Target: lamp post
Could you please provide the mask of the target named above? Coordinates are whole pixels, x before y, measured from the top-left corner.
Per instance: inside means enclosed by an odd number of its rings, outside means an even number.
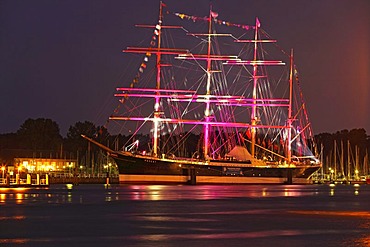
[[[68,168],[68,172],[70,177],[71,176],[73,169],[72,171],[73,166],[72,162],[69,162],[67,166]]]
[[[329,166],[330,176],[330,181],[333,181],[334,179],[334,170],[330,167]]]
[[[359,172],[357,168],[355,171],[355,180],[359,180],[359,175],[358,177]]]
[[[1,170],[2,168],[2,180],[4,184],[4,178],[5,166],[2,166]]]

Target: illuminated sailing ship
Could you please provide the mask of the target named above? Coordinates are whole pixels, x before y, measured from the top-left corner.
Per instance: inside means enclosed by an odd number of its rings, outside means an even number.
[[[218,14],[211,9],[207,17],[199,17],[170,11],[161,1],[158,24],[138,26],[155,29],[149,47],[129,47],[123,52],[143,54],[144,59],[135,78],[128,87],[117,88],[117,97],[126,110],[123,114],[115,114],[109,120],[121,121],[126,125],[138,120],[141,128],[150,124],[152,141],[146,149],[138,149],[138,140],[134,135],[144,130],[137,129],[131,137],[130,142],[121,151],[115,151],[87,137],[84,137],[108,152],[118,165],[121,183],[143,182],[154,183],[174,182],[183,183],[310,183],[310,176],[322,166],[310,150],[315,150],[310,125],[300,89],[297,69],[293,62],[293,52],[284,52],[269,36],[262,28],[257,17],[254,25],[242,25],[218,19]],[[178,39],[184,49],[175,48],[175,38],[167,38],[172,32],[183,37]],[[150,66],[154,68],[153,79],[145,74]],[[198,133],[198,142],[189,144],[194,133]],[[281,60],[269,59],[275,53],[280,55]],[[166,22],[172,19],[181,24],[171,25]],[[265,45],[274,48],[274,52],[267,52]],[[207,33],[197,32],[203,26]],[[195,32],[191,31],[190,25],[195,25]],[[276,76],[276,80],[270,80],[270,76]]]

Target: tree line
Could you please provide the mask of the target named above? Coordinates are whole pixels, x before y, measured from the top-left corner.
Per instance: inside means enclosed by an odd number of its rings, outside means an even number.
[[[80,158],[84,156],[85,151],[89,149],[87,141],[82,138],[81,133],[90,136],[95,136],[99,133],[108,135],[106,130],[102,127],[96,127],[93,123],[88,121],[75,123],[74,125],[70,126],[66,137],[61,137],[59,125],[51,119],[39,118],[37,119],[27,119],[15,133],[0,134],[0,161],[3,163],[11,163],[13,158],[21,156],[25,156],[37,158],[64,158],[77,159],[80,153]],[[96,148],[92,147],[92,151],[96,151]]]
[[[69,127],[66,137],[61,136],[59,127],[57,123],[51,119],[40,118],[36,119],[27,119],[15,133],[0,134],[0,161],[5,162],[11,162],[12,157],[8,150],[13,150],[13,155],[19,155],[23,152],[28,152],[28,155],[36,156],[36,158],[61,158],[86,159],[86,153],[96,153],[101,152],[99,149],[81,137],[81,134],[92,137],[99,142],[115,150],[117,150],[130,141],[133,136],[115,135],[111,135],[105,127],[101,126],[96,126],[91,122],[87,121],[81,122],[77,122]],[[333,162],[335,155],[340,154],[344,160],[353,160],[355,155],[361,162],[365,162],[366,156],[370,151],[370,136],[367,135],[365,129],[342,130],[335,133],[322,133],[315,136],[315,142],[322,159],[324,163]],[[138,134],[135,138],[140,139],[140,144],[142,149],[146,149],[150,139],[149,135]],[[194,135],[190,138],[191,142],[186,152],[192,153],[196,152],[197,140],[198,136]]]

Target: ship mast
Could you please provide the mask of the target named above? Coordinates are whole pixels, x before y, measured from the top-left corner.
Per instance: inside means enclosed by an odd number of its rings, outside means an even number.
[[[257,59],[257,51],[258,45],[257,47],[258,41],[258,28],[260,27],[260,23],[257,17],[256,20],[255,30],[254,43],[254,53],[253,62],[254,60],[253,67],[253,89],[252,96],[253,102],[252,106],[251,119],[251,126],[252,124],[251,131],[251,154],[253,158],[255,155],[255,151],[256,133],[256,129],[255,127],[257,123],[257,119],[256,112],[257,108],[256,104],[257,94],[257,90],[258,74],[257,76],[258,70],[258,64],[256,63]]]
[[[289,99],[288,116],[287,123],[288,127],[287,132],[288,130],[287,139],[287,159],[288,165],[291,161],[291,155],[292,157],[291,149],[292,129],[292,124],[293,120],[292,115],[292,111],[293,83],[293,68],[294,64],[293,53],[293,49],[291,50],[290,61],[290,65],[289,84]]]
[[[243,65],[241,66],[249,65],[253,65],[253,75],[252,73],[253,84],[251,112],[251,122],[250,126],[251,132],[251,148],[250,152],[253,157],[255,156],[256,136],[257,128],[287,128],[281,126],[263,125],[257,124],[258,122],[257,111],[257,107],[261,105],[259,103],[261,99],[258,98],[257,92],[258,80],[264,76],[258,74],[258,70],[259,66],[266,66],[285,65],[285,63],[281,61],[267,60],[260,60],[258,56],[257,52],[259,48],[257,43],[273,43],[277,40],[266,40],[264,39],[260,40],[258,36],[258,32],[261,25],[258,18],[256,18],[255,30],[254,39],[250,40],[236,40],[235,42],[243,43],[245,42],[250,43],[250,42],[254,43],[254,47],[253,60],[242,60],[234,62],[228,62],[225,64],[236,65]],[[273,106],[272,102],[269,103],[264,106]],[[262,99],[270,101],[274,99]]]
[[[210,104],[209,97],[211,93],[210,86],[211,88],[211,80],[212,74],[211,69],[212,61],[210,57],[211,55],[211,44],[212,22],[212,17],[213,19],[212,12],[212,4],[211,6],[209,15],[208,32],[208,39],[207,60],[207,71],[206,69],[207,77],[206,91],[205,100],[206,98],[205,106],[206,104],[204,115],[205,120],[206,124],[204,124],[204,143],[203,147],[204,151],[204,158],[206,159],[208,158],[209,146],[209,132],[210,125],[206,123],[210,122]]]
[[[153,129],[153,156],[156,157],[158,156],[158,143],[159,129],[160,107],[160,91],[159,91],[161,84],[160,86],[161,74],[161,53],[159,52],[161,47],[161,28],[163,16],[162,11],[163,13],[163,4],[161,0],[160,3],[159,19],[157,27],[158,33],[157,38],[158,36],[157,46],[158,52],[156,58],[156,66],[157,70],[156,81],[156,88],[157,90],[155,94],[154,114]]]
[[[151,28],[155,28],[154,35],[156,41],[157,39],[157,47],[128,47],[123,51],[130,53],[152,54],[156,54],[156,85],[154,89],[136,89],[132,87],[128,88],[117,88],[117,91],[123,91],[122,94],[114,94],[119,97],[124,97],[135,96],[129,92],[141,91],[141,94],[135,95],[138,97],[147,97],[148,95],[143,93],[146,91],[155,92],[150,97],[154,97],[154,111],[153,118],[141,118],[142,121],[153,121],[153,145],[152,154],[154,157],[158,157],[159,143],[159,137],[160,123],[163,123],[162,117],[161,102],[161,98],[163,98],[163,94],[168,91],[161,89],[161,66],[170,66],[167,64],[161,64],[161,55],[172,55],[187,54],[188,50],[184,49],[166,48],[161,48],[161,43],[162,29],[181,29],[181,26],[173,26],[163,25],[163,8],[166,5],[160,0],[160,7],[158,24],[154,26],[152,25],[135,25],[138,27]],[[115,120],[132,120],[132,117],[116,116],[112,116],[108,119]]]

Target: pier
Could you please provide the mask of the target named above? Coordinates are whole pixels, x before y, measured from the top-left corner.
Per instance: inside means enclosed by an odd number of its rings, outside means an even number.
[[[7,175],[2,177],[0,181],[0,186],[1,188],[22,187],[42,187],[49,186],[50,182],[48,174],[26,174],[26,176],[25,177],[21,177],[19,173],[14,176],[10,176],[8,173]]]
[[[0,188],[5,188],[28,187],[47,187],[52,184],[72,184],[76,185],[81,184],[119,184],[119,179],[117,175],[100,174],[96,175],[86,174],[80,174],[58,173],[52,174],[44,173],[39,173],[35,174],[31,173],[29,174],[16,174],[14,177],[8,174],[5,176],[0,178]]]

